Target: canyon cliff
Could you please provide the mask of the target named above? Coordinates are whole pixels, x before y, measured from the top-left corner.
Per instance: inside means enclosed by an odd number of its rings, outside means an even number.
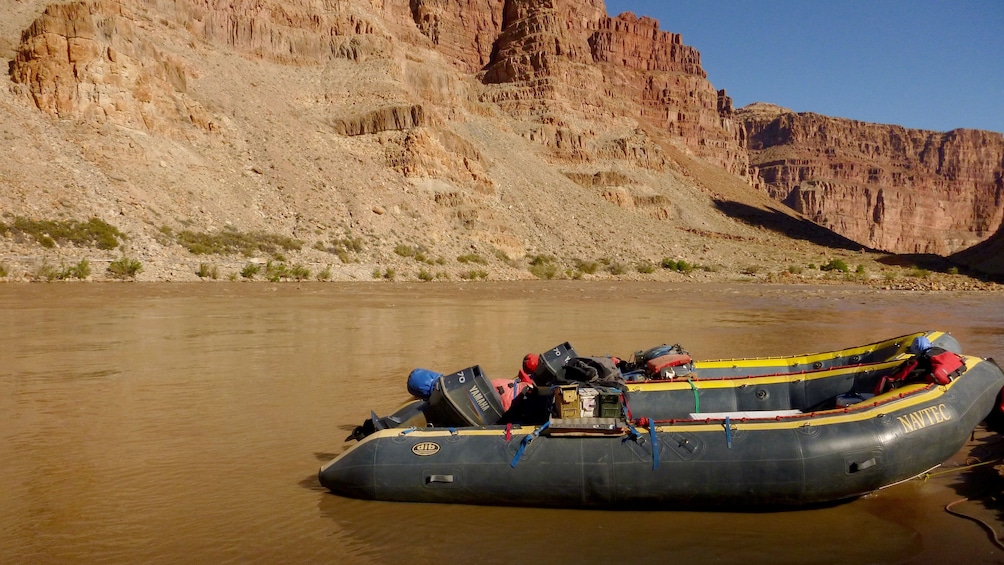
[[[89,0],[85,1],[1,0],[0,53],[8,70],[0,86],[1,134],[9,151],[0,156],[0,262],[14,279],[29,279],[46,264],[133,256],[144,262],[146,279],[186,280],[208,263],[236,277],[242,266],[276,261],[301,262],[336,279],[457,277],[531,278],[527,265],[552,264],[558,276],[593,276],[598,263],[614,273],[670,259],[700,263],[721,277],[759,272],[753,265],[817,261],[862,247],[947,254],[986,239],[1001,223],[999,138],[985,132],[954,132],[929,142],[910,132],[894,139],[865,124],[840,128],[847,147],[836,154],[814,132],[790,136],[735,109],[727,93],[709,83],[698,50],[650,18],[632,14],[608,15],[603,0]],[[18,220],[80,221],[97,218],[122,231],[121,248],[105,252],[51,238],[53,246],[38,247],[47,236],[16,228]],[[281,253],[266,247],[207,251],[210,242],[275,236],[291,242]],[[919,178],[936,201],[965,208],[968,219],[932,208],[910,187]],[[909,144],[871,180],[867,159],[885,156],[888,144]],[[866,220],[829,221],[832,202],[866,213]],[[846,176],[821,174],[832,165],[848,167]],[[914,230],[916,220],[933,224],[937,233]],[[849,240],[808,223],[807,217]]]
[[[947,132],[933,132],[790,111],[770,104],[754,104],[737,112],[748,133],[751,163],[758,168],[767,193],[815,222],[865,246],[894,253],[950,255],[983,242],[1000,229],[1004,207],[1004,135],[986,131],[959,129]]]

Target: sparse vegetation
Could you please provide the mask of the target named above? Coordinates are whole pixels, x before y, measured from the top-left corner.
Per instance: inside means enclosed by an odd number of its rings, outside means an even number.
[[[800,275],[803,273],[803,269],[801,266],[793,265],[789,265],[787,268],[787,272],[790,274],[796,275]]]
[[[460,274],[461,279],[468,280],[473,280],[480,279],[487,280],[488,276],[488,272],[483,270],[471,270]]]
[[[643,274],[652,274],[655,270],[655,266],[652,262],[648,261],[641,261],[636,264],[636,269],[638,273]]]
[[[211,265],[206,263],[200,263],[199,269],[195,273],[201,278],[210,278],[214,280],[218,279],[219,274],[218,269],[215,265]]]
[[[315,276],[318,281],[327,281],[331,279],[332,275],[332,270],[330,265],[327,266]]]
[[[684,260],[676,260],[669,258],[663,258],[661,263],[662,268],[682,273],[683,274],[690,274],[696,267],[696,266]]]
[[[494,253],[495,257],[500,261],[506,264],[511,267],[519,267],[518,262],[512,259],[502,250],[496,249]]]
[[[162,227],[160,232],[171,237],[191,253],[197,255],[222,254],[240,254],[246,256],[250,256],[261,253],[273,255],[280,254],[280,250],[289,251],[299,251],[304,243],[300,240],[280,235],[257,232],[251,233],[243,233],[233,229],[225,229],[221,232],[214,234],[184,230],[175,234],[169,227]]]
[[[4,278],[8,276],[9,274],[9,269],[5,263],[0,262],[0,278]]]
[[[433,274],[423,268],[419,272],[417,276],[419,280],[426,282],[434,280]]]
[[[599,268],[599,264],[595,261],[589,261],[578,259],[576,259],[574,263],[575,265],[575,269],[582,274],[595,274]]]
[[[260,264],[249,262],[242,269],[240,273],[241,277],[249,280],[253,279],[256,275],[260,273],[261,268]]]
[[[127,256],[124,256],[119,259],[111,262],[108,267],[107,271],[112,277],[125,279],[126,278],[135,278],[142,270],[142,265],[140,261],[132,259]]]
[[[487,264],[487,259],[477,254],[465,254],[457,257],[457,261],[464,264],[472,264],[470,263],[485,265]]]
[[[67,278],[75,278],[81,280],[86,279],[91,273],[91,269],[89,261],[85,258],[80,261],[66,270]]]
[[[931,274],[929,270],[917,267],[915,267],[906,275],[913,278],[925,279],[929,278]]]
[[[841,259],[832,259],[826,264],[821,266],[819,270],[826,271],[837,271],[843,273],[848,273],[850,269],[846,262]]]
[[[125,235],[113,226],[97,218],[93,217],[85,222],[74,220],[34,220],[16,216],[11,224],[0,222],[0,235],[10,234],[16,237],[29,237],[45,248],[52,248],[59,244],[71,244],[83,247],[92,247],[104,250],[116,249],[120,244],[120,240],[126,239]]]
[[[383,270],[376,268],[373,273],[373,278],[375,279],[394,280],[396,275],[395,270],[391,268],[387,268]]]
[[[558,268],[555,262],[555,257],[539,254],[529,258],[529,272],[539,279],[545,279],[549,280],[554,278],[558,272]]]

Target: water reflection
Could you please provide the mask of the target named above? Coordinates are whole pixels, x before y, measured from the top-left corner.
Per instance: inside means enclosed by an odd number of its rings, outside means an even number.
[[[660,343],[680,343],[698,358],[794,354],[858,345],[925,329],[950,330],[970,353],[1004,358],[1004,297],[874,292],[867,289],[623,283],[542,282],[457,284],[126,284],[0,285],[0,414],[0,471],[6,479],[0,500],[0,563],[139,562],[149,563],[292,562],[384,563],[409,558],[413,563],[662,562],[670,561],[776,563],[890,562],[1003,558],[977,526],[943,512],[944,505],[958,498],[955,476],[902,485],[857,501],[828,508],[783,513],[609,512],[398,504],[347,500],[325,493],[313,480],[317,466],[345,448],[344,436],[373,409],[385,414],[406,398],[405,377],[417,365],[448,372],[479,363],[490,377],[515,375],[522,356],[569,340],[580,353],[625,355]]]

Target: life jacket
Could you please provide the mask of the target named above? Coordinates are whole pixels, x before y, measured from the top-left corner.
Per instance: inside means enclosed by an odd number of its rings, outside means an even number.
[[[907,361],[893,374],[882,378],[875,388],[876,395],[898,387],[908,382],[917,381],[922,379],[929,384],[947,385],[966,370],[965,360],[957,354],[937,347],[931,347],[919,355]]]
[[[503,411],[508,411],[514,403],[532,384],[518,380],[504,379],[493,379],[491,382],[493,387],[498,391],[502,402]]]
[[[942,385],[946,385],[953,379],[966,370],[965,362],[962,357],[952,352],[946,351],[945,352],[935,355],[929,357],[931,369],[927,382],[933,382]]]

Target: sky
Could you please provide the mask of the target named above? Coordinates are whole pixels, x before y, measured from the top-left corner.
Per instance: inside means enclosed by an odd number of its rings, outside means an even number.
[[[628,11],[657,19],[661,30],[682,34],[683,43],[698,49],[709,81],[717,89],[725,88],[737,109],[754,102],[768,102],[796,111],[937,131],[971,128],[1004,133],[1004,0],[627,0],[606,0],[607,12],[612,16]]]

